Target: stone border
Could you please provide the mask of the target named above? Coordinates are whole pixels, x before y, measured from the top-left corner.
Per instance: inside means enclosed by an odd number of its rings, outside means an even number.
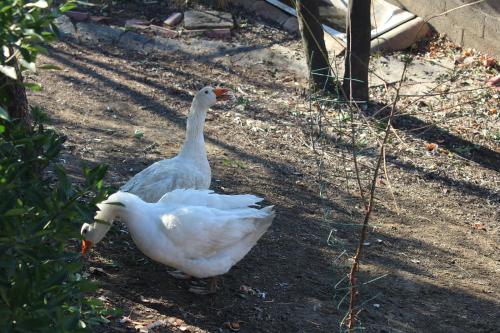
[[[100,42],[109,43],[121,48],[135,51],[144,54],[159,52],[174,52],[183,53],[199,61],[227,66],[238,66],[251,67],[270,62],[288,72],[303,78],[307,77],[307,69],[304,57],[299,57],[287,48],[280,45],[273,45],[265,47],[245,45],[233,42],[229,43],[219,40],[210,40],[186,37],[187,41],[180,39],[165,38],[159,36],[151,37],[122,28],[91,23],[77,22],[75,26],[68,17],[63,15],[57,18],[55,22],[59,30],[62,39],[75,40],[79,42],[99,44]]]

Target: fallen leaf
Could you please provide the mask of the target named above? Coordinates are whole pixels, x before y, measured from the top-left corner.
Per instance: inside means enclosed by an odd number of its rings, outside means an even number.
[[[228,328],[232,331],[236,332],[240,330],[241,326],[241,321],[236,321],[232,322],[225,322],[223,325],[224,328]]]
[[[437,144],[432,143],[428,143],[427,145],[426,143],[426,149],[429,151],[433,151],[437,148]]]
[[[469,48],[470,49],[465,49],[463,53],[464,56],[467,57],[472,56],[473,54],[473,50]]]
[[[495,108],[493,108],[489,110],[489,114],[493,115],[497,114],[497,109]]]
[[[478,230],[481,230],[486,231],[486,228],[484,224],[482,223],[477,222],[475,223],[474,224],[474,228]]]
[[[496,65],[496,61],[493,57],[489,56],[487,57],[485,57],[482,62],[484,67],[490,68],[494,67]]]

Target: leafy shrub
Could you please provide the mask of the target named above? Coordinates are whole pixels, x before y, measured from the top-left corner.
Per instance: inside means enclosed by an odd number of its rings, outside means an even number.
[[[95,204],[106,197],[107,191],[102,182],[107,168],[102,166],[84,170],[84,180],[82,185],[72,185],[62,167],[56,163],[65,138],[53,130],[44,128],[39,122],[41,113],[37,112],[35,116],[38,120],[35,128],[31,130],[23,126],[0,119],[0,332],[81,332],[90,330],[91,325],[103,320],[106,312],[98,300],[85,298],[84,293],[95,290],[96,286],[79,275],[82,263],[78,249],[79,229],[83,222],[92,220],[95,212]]]
[[[15,80],[17,77],[15,69],[10,63],[11,59],[16,58],[24,68],[35,71],[35,58],[39,52],[45,52],[42,42],[49,42],[55,39],[57,29],[52,21],[61,13],[73,8],[76,6],[74,1],[66,2],[59,7],[54,7],[51,0],[38,0],[34,1],[18,0],[0,0],[0,43],[3,47],[3,52],[0,52],[0,73]]]

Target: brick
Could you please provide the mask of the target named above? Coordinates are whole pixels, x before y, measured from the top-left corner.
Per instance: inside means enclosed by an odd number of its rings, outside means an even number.
[[[174,27],[178,25],[182,20],[183,18],[183,14],[179,12],[177,12],[172,14],[162,23],[166,26],[170,27]]]
[[[148,26],[150,23],[147,21],[139,19],[128,19],[130,20],[126,20],[125,25],[126,27],[139,26]]]
[[[151,31],[155,32],[155,33],[167,38],[177,38],[179,35],[180,34],[176,31],[172,30],[162,27],[154,25],[150,25],[149,28]]]
[[[85,12],[75,11],[71,11],[71,10],[66,12],[63,14],[74,20],[80,22],[85,21],[89,19],[89,13]]]

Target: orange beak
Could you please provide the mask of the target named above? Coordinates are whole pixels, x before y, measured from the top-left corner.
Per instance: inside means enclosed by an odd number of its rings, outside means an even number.
[[[230,99],[231,96],[227,94],[231,90],[224,88],[215,88],[214,91],[217,101],[221,101]]]
[[[92,246],[92,242],[87,240],[83,240],[82,243],[82,256],[85,256],[86,254]]]

